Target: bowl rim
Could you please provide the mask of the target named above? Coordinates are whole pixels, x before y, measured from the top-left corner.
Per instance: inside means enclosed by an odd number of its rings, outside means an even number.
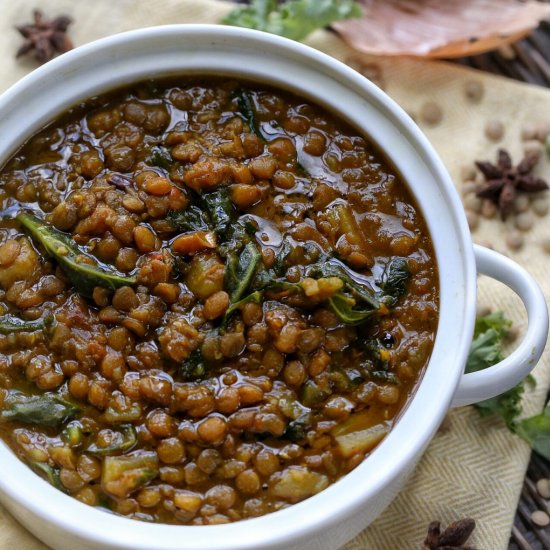
[[[322,525],[325,529],[334,526],[357,511],[358,507],[390,485],[410,465],[414,465],[418,456],[428,444],[449,407],[465,363],[473,330],[476,292],[475,285],[475,263],[470,235],[460,201],[449,175],[430,143],[406,113],[382,91],[364,77],[339,61],[317,50],[290,40],[258,31],[215,25],[170,25],[134,30],[103,38],[80,47],[57,58],[26,76],[0,96],[0,109],[36,86],[48,75],[62,72],[69,66],[90,58],[105,50],[114,51],[125,44],[159,37],[166,39],[175,36],[212,36],[212,40],[247,41],[249,45],[258,44],[296,60],[309,63],[333,75],[338,75],[357,93],[361,93],[383,110],[389,121],[401,131],[409,143],[413,145],[436,180],[452,215],[462,256],[461,260],[464,272],[464,317],[461,322],[452,361],[456,366],[448,385],[443,387],[432,403],[431,417],[419,428],[412,445],[403,449],[400,457],[386,460],[386,466],[366,489],[354,485],[352,478],[357,477],[357,468],[317,495],[288,508],[259,517],[226,525],[208,526],[180,526],[144,523],[108,514],[83,504],[44,483],[37,499],[34,478],[26,480],[25,472],[30,473],[30,469],[12,454],[5,445],[0,446],[0,456],[11,454],[10,470],[15,476],[0,476],[0,492],[5,499],[12,499],[18,508],[24,507],[37,516],[82,538],[118,548],[148,548],[147,544],[161,536],[167,538],[157,548],[173,549],[183,547],[174,535],[189,536],[194,548],[221,548],[233,549],[242,548],[269,548],[309,537]],[[409,403],[403,418],[407,417],[422,387],[423,379]],[[103,523],[110,531],[100,533],[95,525]],[[387,436],[398,431],[402,418]],[[373,463],[376,451],[364,462]],[[271,530],[283,521],[286,528]],[[303,520],[310,516],[315,516],[310,521]],[[126,536],[133,531],[131,539]],[[377,449],[385,447],[383,442]]]

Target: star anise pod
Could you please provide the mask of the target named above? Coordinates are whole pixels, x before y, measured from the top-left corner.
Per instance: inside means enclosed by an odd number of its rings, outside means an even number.
[[[16,57],[24,55],[34,50],[34,56],[40,63],[44,63],[52,59],[56,55],[71,50],[74,46],[67,34],[67,30],[72,21],[70,17],[62,15],[52,20],[45,19],[43,13],[37,9],[33,11],[34,22],[29,24],[16,27],[17,31],[26,39],[17,52]]]
[[[473,547],[467,546],[465,544],[475,528],[475,521],[470,518],[466,518],[449,524],[445,530],[441,532],[440,521],[434,521],[430,523],[427,536],[424,542],[424,550],[475,550]]]
[[[498,206],[503,220],[510,214],[518,191],[531,193],[549,189],[546,181],[531,174],[531,172],[538,161],[538,157],[534,155],[526,155],[517,167],[513,167],[510,155],[507,151],[499,149],[496,165],[486,161],[476,161],[475,163],[486,179],[486,185],[475,194],[479,197],[489,199]]]

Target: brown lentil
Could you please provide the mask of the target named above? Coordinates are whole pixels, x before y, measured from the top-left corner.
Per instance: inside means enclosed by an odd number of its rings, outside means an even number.
[[[209,320],[213,320],[223,315],[229,306],[230,300],[228,293],[224,291],[218,291],[208,297],[205,301],[203,312],[204,317]]]
[[[443,117],[443,112],[441,108],[437,103],[433,102],[427,102],[421,106],[420,115],[423,122],[430,126],[436,126],[442,121]]]
[[[236,488],[244,494],[250,495],[254,494],[259,491],[261,484],[260,478],[257,473],[253,470],[249,469],[242,472],[238,474],[235,480]]]
[[[222,443],[227,430],[226,422],[221,417],[211,417],[203,421],[198,427],[197,432],[200,438],[206,442],[215,445]]]
[[[325,135],[317,131],[313,131],[306,134],[304,138],[303,150],[307,153],[316,156],[321,156],[325,152],[326,148],[326,140]]]

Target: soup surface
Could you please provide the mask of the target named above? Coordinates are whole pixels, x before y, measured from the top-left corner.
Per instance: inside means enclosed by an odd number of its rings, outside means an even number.
[[[0,173],[0,198],[4,215],[0,221],[0,435],[19,457],[58,489],[92,506],[145,521],[199,525],[225,523],[278,510],[316,494],[358,465],[386,435],[422,374],[431,353],[438,317],[438,284],[434,254],[426,226],[401,177],[373,144],[322,108],[294,95],[249,83],[216,79],[185,79],[147,82],[95,99],[77,107],[39,133],[17,152]]]

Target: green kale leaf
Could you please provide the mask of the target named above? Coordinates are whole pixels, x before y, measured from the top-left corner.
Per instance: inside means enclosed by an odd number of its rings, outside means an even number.
[[[263,291],[256,291],[236,302],[232,303],[226,311],[222,320],[220,327],[224,330],[226,329],[230,318],[236,311],[242,309],[246,304],[251,303],[261,304],[263,296]]]
[[[508,319],[505,318],[503,312],[497,311],[482,317],[477,318],[476,320],[474,332],[474,339],[491,329],[497,332],[500,338],[504,338],[512,326],[512,322]]]
[[[93,257],[82,251],[71,237],[32,215],[21,212],[15,217],[31,237],[34,242],[40,244],[48,256],[55,260],[81,295],[91,297],[95,287],[99,286],[111,290],[115,290],[123,286],[133,286],[136,282],[136,278],[123,275],[119,275],[114,269],[98,263]]]
[[[345,287],[357,301],[365,304],[367,309],[378,310],[380,305],[368,281],[362,279],[362,276],[352,270],[347,266],[341,262],[335,259],[328,259],[305,267],[305,276],[314,278],[327,277],[339,277],[344,283]]]
[[[179,231],[184,232],[209,231],[210,229],[207,217],[203,210],[194,205],[191,205],[183,210],[173,210],[168,213],[167,219],[172,226]]]
[[[47,393],[40,395],[27,395],[15,390],[9,390],[8,394],[4,401],[3,409],[0,413],[0,421],[15,421],[28,424],[52,427],[57,427],[76,417],[80,410],[78,406],[53,393]]]
[[[200,349],[193,351],[188,358],[180,367],[179,372],[184,380],[194,380],[201,379],[208,373],[208,367],[204,360]]]
[[[256,115],[256,111],[252,94],[249,90],[243,89],[239,89],[235,94],[237,101],[238,110],[248,124],[250,128],[259,138],[264,139],[260,129],[260,125],[257,120]]]
[[[211,221],[211,224],[220,240],[224,242],[230,238],[232,230],[232,226],[236,219],[236,210],[230,198],[228,186],[221,186],[215,190],[201,195],[201,200],[207,213]]]
[[[240,252],[238,258],[236,254],[230,256],[226,265],[225,286],[226,290],[230,293],[231,303],[234,304],[241,300],[253,279],[256,272],[261,262],[262,257],[255,243],[249,241]]]
[[[516,426],[516,433],[531,445],[536,452],[548,460],[550,460],[550,403],[548,403],[542,413],[522,420]]]
[[[370,308],[358,309],[354,308],[356,300],[340,292],[338,292],[328,299],[329,305],[333,311],[339,318],[343,322],[349,325],[357,325],[367,320],[377,313],[377,310]]]
[[[37,320],[31,321],[24,320],[9,314],[0,316],[0,334],[7,335],[14,333],[25,332],[33,332],[46,329],[52,325],[54,321],[53,315],[49,314],[44,317]]]
[[[494,313],[477,319],[474,331],[474,336],[466,366],[466,372],[476,372],[487,368],[501,361],[504,357],[502,351],[502,342],[508,331],[511,326],[511,321],[505,318],[502,312],[496,312]]]
[[[406,258],[395,257],[386,264],[379,286],[383,290],[379,297],[387,306],[391,307],[395,306],[401,297],[406,293],[407,283],[410,277],[410,272]]]
[[[236,8],[223,19],[223,23],[230,25],[260,30],[289,38],[295,40],[302,40],[315,30],[325,27],[337,21],[361,17],[363,13],[358,3],[354,0],[290,0],[280,3],[275,0],[252,0],[251,5]]]
[[[151,152],[150,156],[147,160],[147,163],[153,166],[159,167],[169,171],[174,163],[172,158],[169,152],[165,148],[161,147],[154,147]]]
[[[47,481],[53,486],[58,489],[64,492],[68,492],[61,482],[60,477],[60,468],[54,468],[47,464],[43,462],[32,461],[28,464],[34,472]]]

